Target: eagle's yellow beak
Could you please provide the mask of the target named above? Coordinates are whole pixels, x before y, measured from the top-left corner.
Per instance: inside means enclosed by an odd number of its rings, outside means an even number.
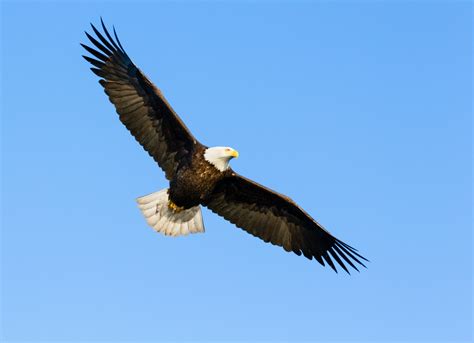
[[[235,158],[238,158],[239,154],[238,151],[234,150],[231,152],[231,156]]]

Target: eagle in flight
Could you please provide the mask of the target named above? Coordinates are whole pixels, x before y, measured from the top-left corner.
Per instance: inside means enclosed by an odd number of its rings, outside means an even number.
[[[208,147],[200,143],[192,134],[169,104],[161,92],[135,65],[125,51],[114,28],[112,37],[101,19],[103,33],[91,24],[95,37],[85,32],[93,47],[80,44],[93,57],[83,56],[92,66],[91,70],[100,78],[99,82],[118,113],[120,120],[140,144],[162,169],[169,182],[169,188],[138,198],[138,205],[147,222],[153,229],[166,235],[176,236],[204,232],[201,205],[262,240],[280,246],[285,250],[318,261],[323,267],[326,263],[337,273],[336,263],[349,273],[347,265],[358,271],[357,265],[365,266],[362,260],[367,261],[357,250],[333,236],[291,199],[240,175],[229,167],[230,160],[239,156],[233,148],[224,146]]]

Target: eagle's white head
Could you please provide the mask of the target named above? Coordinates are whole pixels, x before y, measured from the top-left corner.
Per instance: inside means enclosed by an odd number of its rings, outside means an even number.
[[[228,147],[212,147],[206,149],[204,153],[204,158],[213,165],[220,171],[222,172],[228,169],[229,165],[229,161],[233,158],[238,158],[239,154],[235,149]]]

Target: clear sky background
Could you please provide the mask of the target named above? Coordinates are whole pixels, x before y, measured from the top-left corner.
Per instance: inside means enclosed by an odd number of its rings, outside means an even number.
[[[2,2],[2,269],[1,338],[7,341],[66,340],[246,340],[469,341],[472,337],[472,279],[471,184],[472,8],[469,2],[236,2],[128,2],[32,3]],[[240,151],[240,158],[231,162],[235,170],[293,198],[340,239],[354,246],[371,260],[367,269],[349,276],[264,243],[205,210],[206,233],[175,239],[161,236],[147,226],[135,204],[136,197],[168,187],[162,172],[127,132],[81,55],[89,22],[99,23],[101,14],[108,25],[115,24],[122,42],[134,62],[157,84],[194,134],[206,145],[230,145]]]

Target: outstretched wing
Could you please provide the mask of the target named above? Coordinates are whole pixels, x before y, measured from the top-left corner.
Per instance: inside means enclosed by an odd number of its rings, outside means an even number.
[[[277,193],[235,173],[231,174],[218,183],[205,205],[211,210],[251,234],[265,241],[282,247],[288,252],[292,251],[298,255],[302,254],[309,259],[315,258],[323,267],[326,263],[337,272],[335,265],[331,257],[349,274],[349,271],[345,263],[357,270],[356,263],[365,267],[361,260],[368,261],[353,248],[334,237],[289,198]]]
[[[82,56],[94,66],[90,69],[101,78],[99,82],[103,87],[110,100],[114,105],[121,121],[135,138],[164,171],[168,179],[172,179],[180,160],[192,153],[197,141],[171,107],[159,90],[133,63],[124,50],[114,30],[115,41],[111,36],[101,19],[104,34],[101,33],[91,24],[97,39],[85,32],[93,47],[81,44],[94,58]]]

